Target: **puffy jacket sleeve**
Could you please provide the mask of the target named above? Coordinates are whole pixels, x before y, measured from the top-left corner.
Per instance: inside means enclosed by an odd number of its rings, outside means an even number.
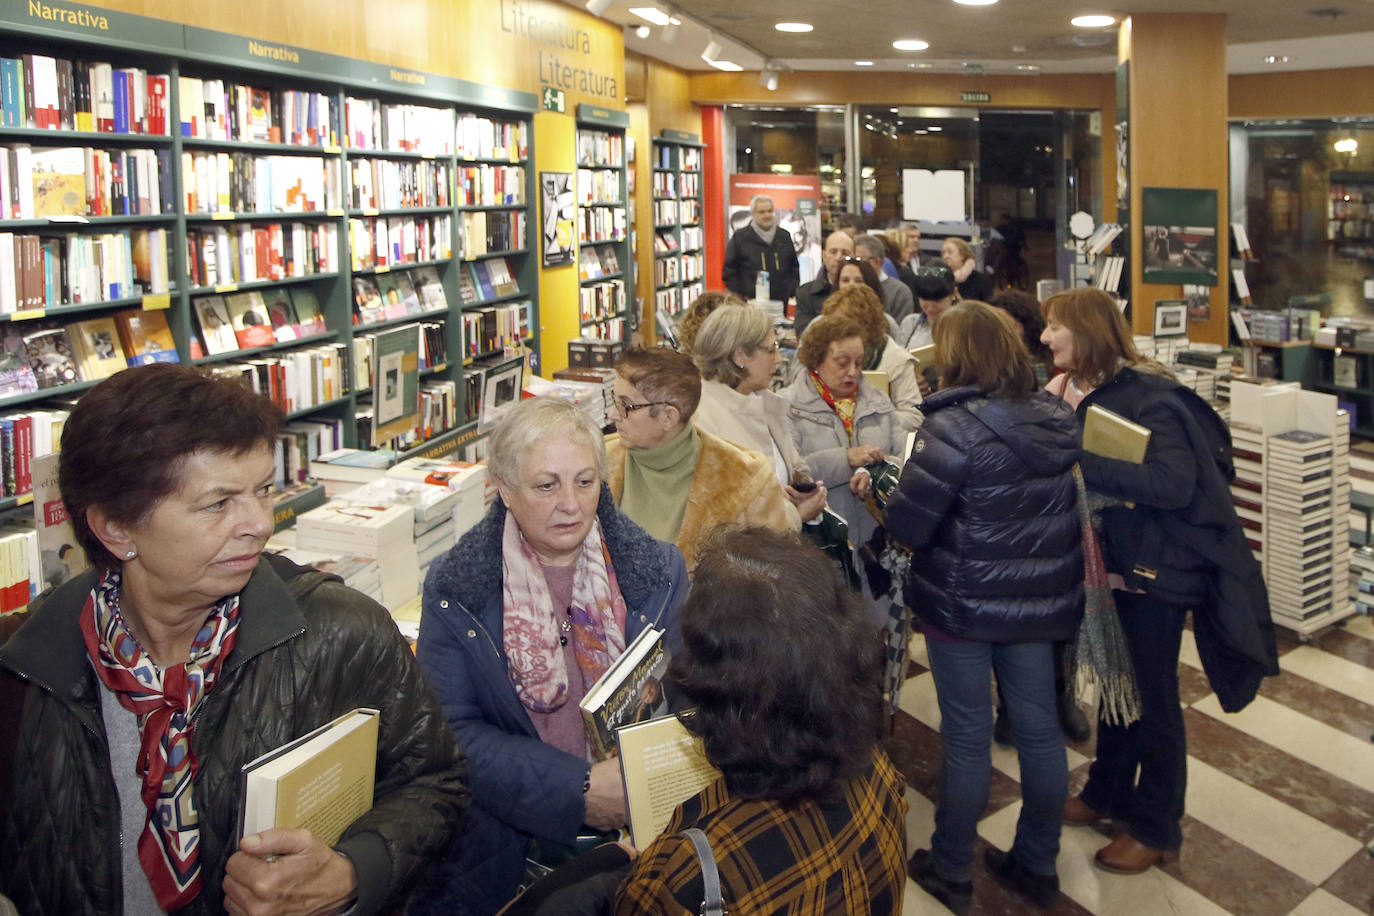
[[[927,422],[918,433],[911,455],[903,469],[897,490],[889,500],[885,514],[885,529],[903,545],[915,549],[930,543],[937,527],[948,511],[969,471],[965,452],[939,434],[945,424]]]
[[[1152,431],[1144,461],[1139,464],[1100,456],[1086,451],[1082,452],[1080,463],[1086,486],[1091,490],[1127,501],[1170,511],[1186,508],[1193,499],[1197,476],[1196,459],[1179,415],[1166,398],[1153,398],[1134,421]]]
[[[483,683],[484,674],[504,670],[504,666],[480,665],[474,660],[479,653],[491,653],[496,660],[502,658],[488,634],[451,607],[440,606],[444,598],[434,593],[431,582],[426,583],[418,654],[419,661],[442,706],[443,713],[468,756],[473,794],[486,811],[522,832],[570,846],[585,816],[582,789],[588,765],[585,761],[517,731],[515,724],[492,722],[485,709],[500,705],[499,697],[511,690],[508,684]]]
[[[344,678],[355,685],[350,702],[380,709],[380,727],[373,809],[349,826],[336,847],[351,858],[358,879],[358,913],[378,912],[398,901],[422,866],[441,853],[453,831],[461,829],[462,817],[471,800],[465,781],[465,762],[407,644],[383,608],[338,583],[321,586],[308,600],[333,604],[332,620],[353,619],[353,623],[338,627],[329,638],[352,644],[338,650],[338,657],[350,659]]]

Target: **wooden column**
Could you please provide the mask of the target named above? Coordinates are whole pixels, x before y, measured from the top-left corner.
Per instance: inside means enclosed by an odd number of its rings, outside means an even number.
[[[1181,297],[1181,286],[1145,283],[1142,278],[1143,263],[1141,193],[1143,187],[1213,189],[1217,192],[1218,285],[1210,290],[1211,319],[1189,324],[1189,335],[1196,340],[1226,344],[1228,332],[1229,236],[1226,35],[1226,16],[1219,14],[1133,14],[1119,28],[1119,59],[1129,63],[1129,168],[1131,293],[1133,322],[1136,333],[1151,333],[1154,301]]]

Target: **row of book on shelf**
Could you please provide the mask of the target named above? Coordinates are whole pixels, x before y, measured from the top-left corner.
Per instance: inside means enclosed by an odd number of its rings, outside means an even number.
[[[489,253],[521,250],[526,247],[527,216],[523,210],[500,210],[496,211],[470,211],[461,213],[459,220],[459,250],[463,258],[483,256]]]
[[[170,176],[171,158],[170,150],[134,149],[108,150],[90,147],[36,148],[27,144],[0,145],[0,217],[15,219],[36,219],[58,217],[149,216],[173,213],[175,206]]]
[[[609,241],[619,241],[624,239],[628,228],[626,210],[622,208],[585,208],[578,211],[578,240],[582,244]]]
[[[452,217],[447,214],[416,217],[404,216],[350,218],[348,224],[351,267],[355,271],[426,261],[446,260],[452,256]]]
[[[452,202],[450,169],[447,163],[429,160],[415,161],[397,161],[363,158],[349,158],[348,206],[357,209],[392,209],[414,207],[448,207]]]
[[[699,174],[684,174],[676,176],[668,172],[659,171],[654,173],[653,180],[654,196],[658,198],[690,198],[699,196],[701,187]]]
[[[618,254],[614,246],[583,246],[578,250],[579,280],[594,280],[609,275],[619,275],[621,271]]]
[[[147,293],[165,293],[170,291],[167,236],[166,229],[123,229],[99,234],[70,233],[59,236],[0,232],[0,314],[121,299]]]
[[[527,123],[496,120],[471,113],[457,114],[454,110],[349,97],[344,101],[342,126],[337,96],[316,91],[258,87],[219,78],[180,77],[177,81],[180,136],[190,139],[271,143],[305,146],[338,146],[344,140],[351,148],[458,155],[468,158],[523,160],[528,157],[529,130]],[[0,57],[0,127],[170,136],[170,75],[136,67],[115,67],[108,63],[25,53],[15,57]]]
[[[475,357],[518,347],[529,334],[529,311],[532,307],[530,302],[513,302],[465,310],[461,315],[463,334],[463,357]]]
[[[499,297],[520,294],[519,282],[512,273],[508,259],[504,257],[495,257],[456,265],[460,301],[465,306]]]
[[[623,134],[587,129],[580,129],[577,138],[577,160],[580,166],[616,168],[623,166],[625,159],[625,138]]]
[[[586,285],[580,288],[580,319],[583,323],[619,315],[625,310],[626,302],[625,283],[618,279]]]
[[[654,251],[659,252],[675,251],[680,249],[686,252],[692,252],[700,249],[704,243],[703,230],[699,227],[688,227],[684,226],[679,229],[677,234],[671,231],[657,231],[654,236]],[[679,234],[681,239],[679,244]]]
[[[192,287],[202,287],[281,279],[337,272],[340,268],[338,249],[338,225],[330,221],[316,222],[291,221],[287,222],[238,222],[189,227],[186,232],[187,269]]]
[[[342,161],[336,158],[293,155],[263,155],[238,151],[217,151],[188,150],[181,153],[182,184],[185,213],[245,213],[314,212],[342,208],[344,199],[341,188]]]
[[[619,170],[605,169],[579,168],[577,172],[577,199],[580,204],[623,204],[620,187],[621,172]]]
[[[156,362],[177,362],[178,355],[163,312],[130,309],[65,325],[44,321],[6,324],[0,334],[0,399],[87,381],[97,381],[125,368]]]

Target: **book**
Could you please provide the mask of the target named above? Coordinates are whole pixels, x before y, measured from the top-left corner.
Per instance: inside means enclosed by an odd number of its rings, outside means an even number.
[[[616,748],[615,731],[622,726],[668,714],[668,705],[663,686],[668,660],[663,630],[647,626],[588,690],[579,704],[588,735],[601,757],[607,756]]]
[[[419,416],[418,379],[419,357],[419,335],[415,324],[384,330],[372,335],[371,346],[372,383],[375,412],[371,445],[377,446],[394,437],[405,434],[416,427]]]
[[[34,150],[31,158],[34,214],[38,218],[64,215],[85,216],[87,211],[85,153],[81,148],[68,147],[55,149]]]
[[[677,806],[696,795],[720,777],[719,771],[707,760],[699,739],[688,731],[677,715],[626,726],[616,733],[633,845],[642,850],[663,831]]]
[[[1102,407],[1090,405],[1087,411],[1083,429],[1082,446],[1084,450],[1105,457],[1137,463],[1143,463],[1151,434],[1150,430]]]
[[[1333,383],[1335,387],[1352,388],[1359,388],[1358,358],[1354,356],[1341,355],[1333,357]]]
[[[890,377],[888,372],[879,370],[863,370],[863,377],[865,384],[886,395],[890,395]]]
[[[290,294],[299,329],[302,337],[323,333],[327,330],[324,317],[315,291],[307,285],[298,285],[291,288]]]
[[[269,320],[266,304],[258,291],[226,295],[225,301],[239,348],[266,346],[276,343],[276,338]]]
[[[32,367],[29,363],[22,333],[16,325],[8,324],[0,334],[0,397],[4,397],[37,391],[38,383]]]
[[[311,732],[242,766],[242,805],[241,836],[248,836],[273,828],[304,828],[326,845],[333,845],[352,822],[372,808],[380,714],[376,709],[358,708]]]
[[[198,297],[192,300],[206,353],[211,355],[229,352],[239,349],[237,340],[225,301],[220,295]]]
[[[118,328],[113,317],[106,316],[72,324],[68,328],[80,375],[84,380],[91,381],[105,378],[128,367],[126,355],[121,346]]]
[[[76,540],[73,526],[62,501],[58,481],[59,455],[55,452],[33,456],[32,465],[34,521],[40,559],[42,580],[39,591],[58,585],[85,569],[89,565],[84,551]]]
[[[403,300],[403,295],[397,279],[397,275],[392,273],[385,273],[377,276],[376,280],[381,294],[383,315],[386,319],[403,318],[407,316],[407,310]]]
[[[910,349],[909,353],[912,358],[916,360],[918,370],[935,365],[935,345],[933,343]]]
[[[353,280],[355,315],[354,324],[369,324],[384,320],[384,308],[379,287],[373,276],[354,276]]]
[[[70,338],[65,328],[54,328],[25,335],[23,340],[29,362],[40,390],[74,383],[80,379]]]
[[[267,315],[277,342],[292,341],[298,337],[297,317],[289,290],[283,287],[270,290],[264,294]]]

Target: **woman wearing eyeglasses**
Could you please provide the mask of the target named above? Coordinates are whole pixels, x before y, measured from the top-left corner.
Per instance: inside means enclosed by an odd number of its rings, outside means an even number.
[[[607,439],[608,483],[620,510],[658,539],[676,543],[692,568],[698,546],[711,531],[722,525],[760,526],[785,531],[798,529],[797,515],[788,511],[786,499],[771,464],[763,455],[696,428],[691,422],[701,398],[702,381],[691,359],[666,348],[635,349],[626,352],[617,363],[614,390],[616,435]]]
[[[494,913],[516,894],[528,857],[552,866],[569,857],[579,837],[623,827],[628,821],[619,764],[614,758],[601,759],[589,743],[579,705],[588,688],[647,626],[666,631],[670,647],[677,641],[676,614],[687,593],[686,569],[679,549],[654,538],[616,509],[606,483],[607,461],[600,427],[569,401],[545,397],[521,402],[495,427],[488,466],[500,495],[484,519],[432,567],[425,584],[417,657],[467,758],[474,803],[443,867],[443,886],[428,894],[426,912]]]
[[[803,522],[816,518],[825,507],[825,485],[809,487],[809,493],[796,490],[793,483],[805,486],[813,481],[810,469],[794,444],[787,402],[769,389],[778,360],[778,346],[772,319],[762,310],[747,306],[723,305],[702,324],[696,338],[693,359],[702,376],[701,399],[691,421],[699,429],[760,453],[770,463],[788,499]]]

